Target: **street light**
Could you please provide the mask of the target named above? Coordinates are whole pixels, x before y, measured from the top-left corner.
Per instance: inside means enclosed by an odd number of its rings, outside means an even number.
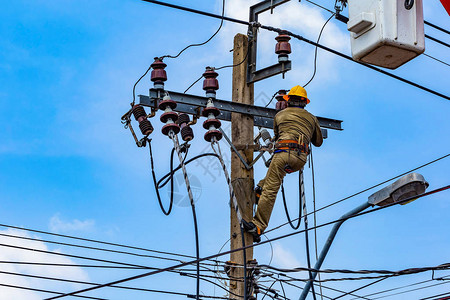
[[[422,175],[417,173],[410,173],[410,174],[403,176],[392,184],[376,192],[369,197],[367,202],[357,207],[343,215],[341,217],[334,225],[316,263],[314,267],[317,270],[321,268],[322,264],[339,229],[343,222],[355,215],[372,206],[378,205],[379,206],[385,206],[393,203],[397,203],[405,199],[419,195],[425,192],[426,189],[429,185]],[[317,272],[312,272],[310,280],[306,284],[300,296],[299,300],[305,300],[309,292],[311,285],[317,274]],[[406,204],[415,200],[415,199],[412,200],[402,204]]]

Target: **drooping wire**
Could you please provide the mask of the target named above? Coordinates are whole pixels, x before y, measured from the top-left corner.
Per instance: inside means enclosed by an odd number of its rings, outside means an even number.
[[[428,57],[432,59],[445,65],[450,66],[450,64],[447,63],[441,60],[429,55],[425,53],[423,53],[423,55]]]
[[[0,286],[12,288],[27,290],[31,291],[42,292],[52,294],[60,295],[64,295],[64,293],[41,289],[27,287],[14,285],[8,284],[0,283]],[[103,300],[107,300],[108,299],[102,298],[93,297],[78,295],[74,296],[77,297],[87,299]]]
[[[172,131],[169,133],[169,137],[173,140],[175,151],[177,152],[180,163],[181,168],[183,173],[192,211],[194,226],[195,237],[196,253],[197,262],[196,265],[197,269],[196,299],[199,300],[200,298],[200,265],[199,258],[200,260],[199,245],[199,237],[197,220],[196,213],[195,205],[189,179],[179,145],[178,138]],[[173,178],[173,166],[171,161],[171,175]],[[155,188],[157,187],[155,183]]]
[[[309,213],[310,214],[318,212],[330,207],[361,194],[372,189],[382,185],[396,179],[427,166],[437,162],[450,156],[450,153],[445,155],[426,163],[402,173],[398,175],[383,181],[379,183],[364,189],[358,192],[334,202],[320,208]],[[288,225],[288,221],[265,232],[267,233],[278,229],[286,225]]]
[[[317,230],[316,226],[317,226],[316,205],[316,200],[315,179],[315,172],[313,158],[313,152],[312,147],[309,147],[310,151],[310,158],[311,170],[312,184],[313,204],[313,224],[315,228],[314,231],[314,238],[315,252],[315,256],[316,262],[318,259],[318,245]],[[321,298],[323,299],[322,295],[323,293],[322,288],[322,284],[320,281],[319,283]],[[322,274],[318,273],[319,282],[321,279],[321,275]]]
[[[170,159],[170,176],[169,180],[171,183],[170,198],[169,203],[169,207],[166,211],[163,204],[162,203],[161,197],[156,179],[156,176],[154,168],[154,163],[152,150],[151,139],[148,139],[149,153],[150,154],[151,170],[153,181],[158,202],[162,211],[166,216],[170,215],[173,205],[174,190],[173,169],[173,157],[175,149],[175,148],[172,149]]]
[[[303,168],[299,173],[299,182],[300,198],[302,198],[303,205],[302,209],[303,209],[304,220],[305,236],[305,243],[306,251],[307,263],[308,269],[311,269],[310,248],[309,243],[308,220],[307,217],[307,208],[305,199],[305,195],[303,179]],[[311,270],[308,271],[310,282],[311,280],[311,290],[313,297],[314,300],[316,300],[316,295],[314,285],[314,278]]]
[[[348,60],[356,63],[393,78],[440,97],[447,100],[450,100],[450,96],[445,95],[436,91],[416,83],[381,69],[365,63],[353,60],[351,56],[345,54],[328,47],[322,45],[309,40],[299,35],[286,30],[270,26],[259,24],[251,24],[250,22],[228,17],[223,17],[216,14],[211,13],[203,11],[197,10],[182,6],[176,5],[154,0],[143,0],[143,1],[156,4],[165,6],[198,14],[210,17],[217,18],[232,22],[249,26],[258,26],[259,28],[274,32],[286,34],[299,40],[318,47]]]
[[[231,200],[236,211],[236,214],[240,222],[239,226],[240,228],[241,238],[243,251],[244,283],[244,300],[248,300],[248,291],[247,268],[247,260],[246,255],[244,230],[242,222],[242,217],[239,211],[238,205],[236,197],[233,186],[224,161],[219,142],[215,140],[211,143],[211,147],[219,160],[222,167],[227,184],[229,188],[230,200]],[[217,144],[217,151],[214,147],[214,144]]]
[[[309,85],[309,84],[314,78],[316,74],[317,68],[317,60],[318,52],[318,48],[317,44],[315,48],[314,63],[314,69],[313,74],[309,80],[303,87],[305,87]],[[335,13],[333,13],[324,24],[321,29],[318,37],[317,42],[318,44],[320,41],[320,39],[324,29],[328,23],[335,15]]]
[[[260,246],[267,243],[282,239],[305,232],[306,230],[300,230],[273,238],[256,244],[252,244],[242,248],[233,249],[222,253],[210,255],[197,260],[186,262],[152,271],[136,275],[105,283],[98,286],[83,289],[67,293],[63,295],[52,297],[44,300],[52,300],[74,295],[90,291],[133,280],[150,276],[164,272],[166,272],[192,264],[200,261],[209,260],[221,256],[251,248]],[[343,220],[347,220],[388,208],[394,205],[400,204],[441,192],[450,189],[450,185],[448,185],[419,195],[406,198],[396,203],[387,204],[387,205],[358,213],[347,217]],[[333,224],[337,222],[341,222],[343,218],[335,220],[318,225],[317,228],[319,228]],[[314,229],[312,227],[307,230]]]
[[[165,55],[161,57],[162,59],[165,58],[176,58],[180,56],[184,51],[191,47],[193,47],[202,46],[206,44],[210,41],[218,34],[222,27],[223,26],[225,9],[225,0],[223,0],[222,3],[222,15],[220,24],[218,28],[212,36],[205,41],[201,43],[193,44],[191,44],[182,49],[178,54],[174,56],[170,55]]]
[[[293,230],[297,230],[300,227],[302,215],[302,205],[301,188],[299,188],[299,217],[295,220],[297,220],[297,224],[295,226],[294,224],[290,217],[289,211],[287,205],[287,203],[285,195],[285,191],[283,182],[282,181],[281,187],[281,191],[283,202],[284,207],[285,211],[288,221],[289,224]]]
[[[431,23],[427,21],[424,21],[425,24],[436,29],[441,31],[445,33],[450,35],[450,31],[447,30],[441,27]]]
[[[232,67],[236,67],[240,65],[245,62],[248,56],[248,48],[247,46],[247,50],[246,54],[242,60],[238,63],[230,65],[226,65],[216,68],[213,67],[212,69],[216,71],[223,69]],[[184,94],[188,91],[198,82],[203,78],[203,75],[202,75],[189,86],[184,92]]]

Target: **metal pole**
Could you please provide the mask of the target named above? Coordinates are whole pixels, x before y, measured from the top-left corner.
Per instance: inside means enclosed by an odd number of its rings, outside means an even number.
[[[320,269],[324,260],[339,229],[342,224],[350,217],[354,215],[363,211],[371,206],[371,205],[367,202],[342,215],[338,222],[335,223],[322,250],[318,259],[314,267],[316,270]],[[311,280],[307,282],[300,296],[299,300],[305,300],[308,294],[314,279],[316,278],[318,272],[312,272],[312,276]]]

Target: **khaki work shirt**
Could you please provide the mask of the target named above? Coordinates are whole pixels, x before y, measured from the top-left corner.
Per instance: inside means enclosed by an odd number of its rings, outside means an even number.
[[[323,144],[323,138],[317,118],[306,110],[298,107],[289,107],[277,113],[274,119],[274,133],[277,141],[284,140],[292,140],[299,141],[299,143],[309,144],[311,142],[314,146],[319,147]]]

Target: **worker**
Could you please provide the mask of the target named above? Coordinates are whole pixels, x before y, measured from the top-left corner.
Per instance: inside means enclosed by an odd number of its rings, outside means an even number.
[[[260,181],[255,189],[256,196],[260,195],[258,200],[256,213],[251,222],[242,221],[245,230],[253,235],[253,239],[256,243],[260,241],[260,236],[267,227],[269,222],[278,191],[286,174],[295,172],[301,170],[306,162],[310,143],[317,147],[321,146],[323,142],[323,138],[317,118],[306,110],[305,107],[310,101],[307,97],[307,92],[302,86],[295,86],[282,98],[287,101],[288,107],[280,111],[275,115],[274,122],[274,132],[275,150],[272,158],[265,178]]]

